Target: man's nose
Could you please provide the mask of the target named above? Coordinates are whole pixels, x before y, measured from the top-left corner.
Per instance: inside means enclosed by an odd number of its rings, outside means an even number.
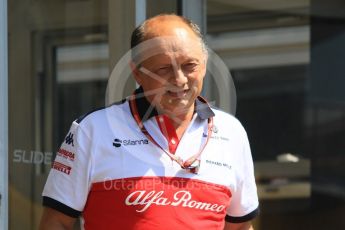
[[[181,68],[177,68],[174,72],[175,72],[174,75],[173,83],[177,86],[181,86],[185,85],[188,81],[188,77],[185,74]]]

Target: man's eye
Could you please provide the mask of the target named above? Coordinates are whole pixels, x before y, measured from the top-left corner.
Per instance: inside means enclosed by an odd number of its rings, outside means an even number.
[[[187,63],[183,65],[184,72],[185,71],[195,71],[197,69],[198,65],[197,63]]]
[[[156,70],[156,74],[159,75],[165,75],[171,72],[171,70],[172,70],[170,66],[163,66],[165,67],[161,67]]]

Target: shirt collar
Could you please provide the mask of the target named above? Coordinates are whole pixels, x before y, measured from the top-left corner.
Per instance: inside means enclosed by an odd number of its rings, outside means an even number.
[[[159,115],[159,114],[155,107],[151,105],[144,95],[144,92],[141,86],[135,90],[134,95],[135,93],[135,101],[140,118],[143,122],[155,116]],[[207,119],[214,116],[215,115],[211,108],[208,104],[206,100],[200,96],[198,96],[195,102],[195,111],[201,119]]]

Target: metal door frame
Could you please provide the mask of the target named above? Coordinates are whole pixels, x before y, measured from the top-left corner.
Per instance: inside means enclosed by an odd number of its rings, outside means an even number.
[[[0,176],[0,229],[8,230],[8,45],[7,36],[8,32],[7,27],[7,0],[0,0]]]

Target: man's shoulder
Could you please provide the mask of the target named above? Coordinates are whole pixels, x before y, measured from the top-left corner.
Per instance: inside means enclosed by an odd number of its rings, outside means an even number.
[[[213,107],[213,105],[211,108],[215,115],[215,119],[220,120],[226,122],[240,123],[240,122],[234,115],[227,112],[217,107]]]
[[[75,120],[75,122],[79,125],[86,125],[92,123],[98,123],[109,119],[113,119],[119,116],[119,112],[122,111],[127,101],[126,99],[121,100],[121,101],[113,103],[110,105],[97,108],[90,111],[82,115]],[[118,116],[114,116],[115,113]]]
[[[216,107],[213,107],[211,108],[215,115],[214,117],[215,123],[224,127],[233,128],[237,128],[235,129],[241,130],[245,132],[244,128],[242,124],[234,115],[227,112],[223,110]]]

